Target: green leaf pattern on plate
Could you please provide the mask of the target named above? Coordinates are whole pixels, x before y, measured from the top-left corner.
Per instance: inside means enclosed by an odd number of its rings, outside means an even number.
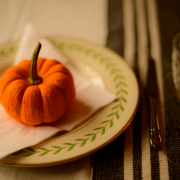
[[[2,57],[6,57],[10,55],[11,54],[15,54],[17,50],[14,46],[9,47],[11,48],[5,49],[1,49],[0,52],[0,60],[1,58]]]
[[[52,42],[55,46],[61,50],[64,50],[75,51],[78,53],[83,53],[87,56],[91,56],[93,60],[98,61],[102,65],[104,65],[104,67],[110,74],[113,78],[115,86],[115,89],[117,89],[116,96],[116,98],[113,103],[114,105],[112,109],[111,108],[112,113],[108,114],[106,119],[100,123],[99,127],[94,128],[90,133],[83,135],[85,136],[74,140],[74,142],[68,143],[70,142],[64,143],[60,146],[58,145],[52,146],[49,149],[41,147],[37,150],[35,150],[31,148],[27,148],[23,150],[18,151],[12,154],[13,155],[18,155],[24,153],[25,153],[25,156],[31,156],[38,153],[40,157],[52,152],[53,156],[59,153],[63,150],[69,151],[73,150],[76,146],[81,147],[85,146],[88,141],[91,143],[96,140],[96,138],[101,136],[107,132],[109,126],[109,128],[113,128],[114,122],[115,120],[119,120],[120,119],[120,115],[124,110],[124,103],[127,103],[126,97],[128,94],[127,88],[128,86],[126,83],[125,78],[121,73],[121,69],[117,68],[115,63],[111,62],[111,61],[108,57],[104,57],[102,53],[94,51],[94,50],[82,45],[78,45],[70,43],[63,43],[65,42],[58,43]],[[1,53],[4,54],[4,52]]]

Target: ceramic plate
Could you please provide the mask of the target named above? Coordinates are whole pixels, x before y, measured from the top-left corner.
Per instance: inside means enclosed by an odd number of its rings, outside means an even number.
[[[109,49],[107,48],[72,39],[62,38],[48,38],[70,61],[81,74],[103,89],[105,89],[116,95],[116,100],[112,103],[99,111],[84,123],[67,133],[60,133],[53,137],[35,146],[24,149],[21,150],[0,160],[1,163],[22,166],[36,166],[51,165],[71,161],[94,152],[108,144],[121,134],[127,127],[133,118],[136,112],[139,100],[139,86],[135,74],[127,63],[118,55]],[[1,75],[6,69],[12,65],[16,52],[18,48],[19,42],[15,42],[0,47],[0,71]]]

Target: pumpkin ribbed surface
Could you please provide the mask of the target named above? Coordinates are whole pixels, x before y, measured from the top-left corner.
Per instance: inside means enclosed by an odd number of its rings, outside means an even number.
[[[38,76],[42,77],[42,82],[36,85],[32,85],[28,80],[30,76],[30,60],[24,60],[19,63],[18,66],[14,66],[10,68],[5,72],[0,81],[0,101],[3,106],[10,117],[16,120],[24,123],[28,125],[38,125],[44,123],[50,123],[54,122],[58,120],[66,113],[71,109],[74,104],[75,100],[75,90],[73,78],[69,70],[57,60],[51,59],[38,58],[37,63],[37,68]]]

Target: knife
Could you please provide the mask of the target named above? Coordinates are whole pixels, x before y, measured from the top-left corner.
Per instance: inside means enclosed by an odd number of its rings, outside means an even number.
[[[149,65],[147,77],[146,94],[147,97],[149,101],[149,105],[150,121],[150,146],[157,150],[161,148],[162,144],[162,141],[160,131],[158,118],[156,112],[156,100],[158,96],[158,86],[157,82],[156,67],[155,62],[151,57],[149,60]]]

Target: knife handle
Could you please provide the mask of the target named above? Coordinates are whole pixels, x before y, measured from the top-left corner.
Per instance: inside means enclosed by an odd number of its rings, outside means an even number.
[[[158,118],[156,118],[156,100],[152,98],[149,99],[150,103],[150,144],[152,148],[153,146],[153,148],[158,150],[159,149],[160,149],[162,145],[162,141],[160,131],[159,125]]]

